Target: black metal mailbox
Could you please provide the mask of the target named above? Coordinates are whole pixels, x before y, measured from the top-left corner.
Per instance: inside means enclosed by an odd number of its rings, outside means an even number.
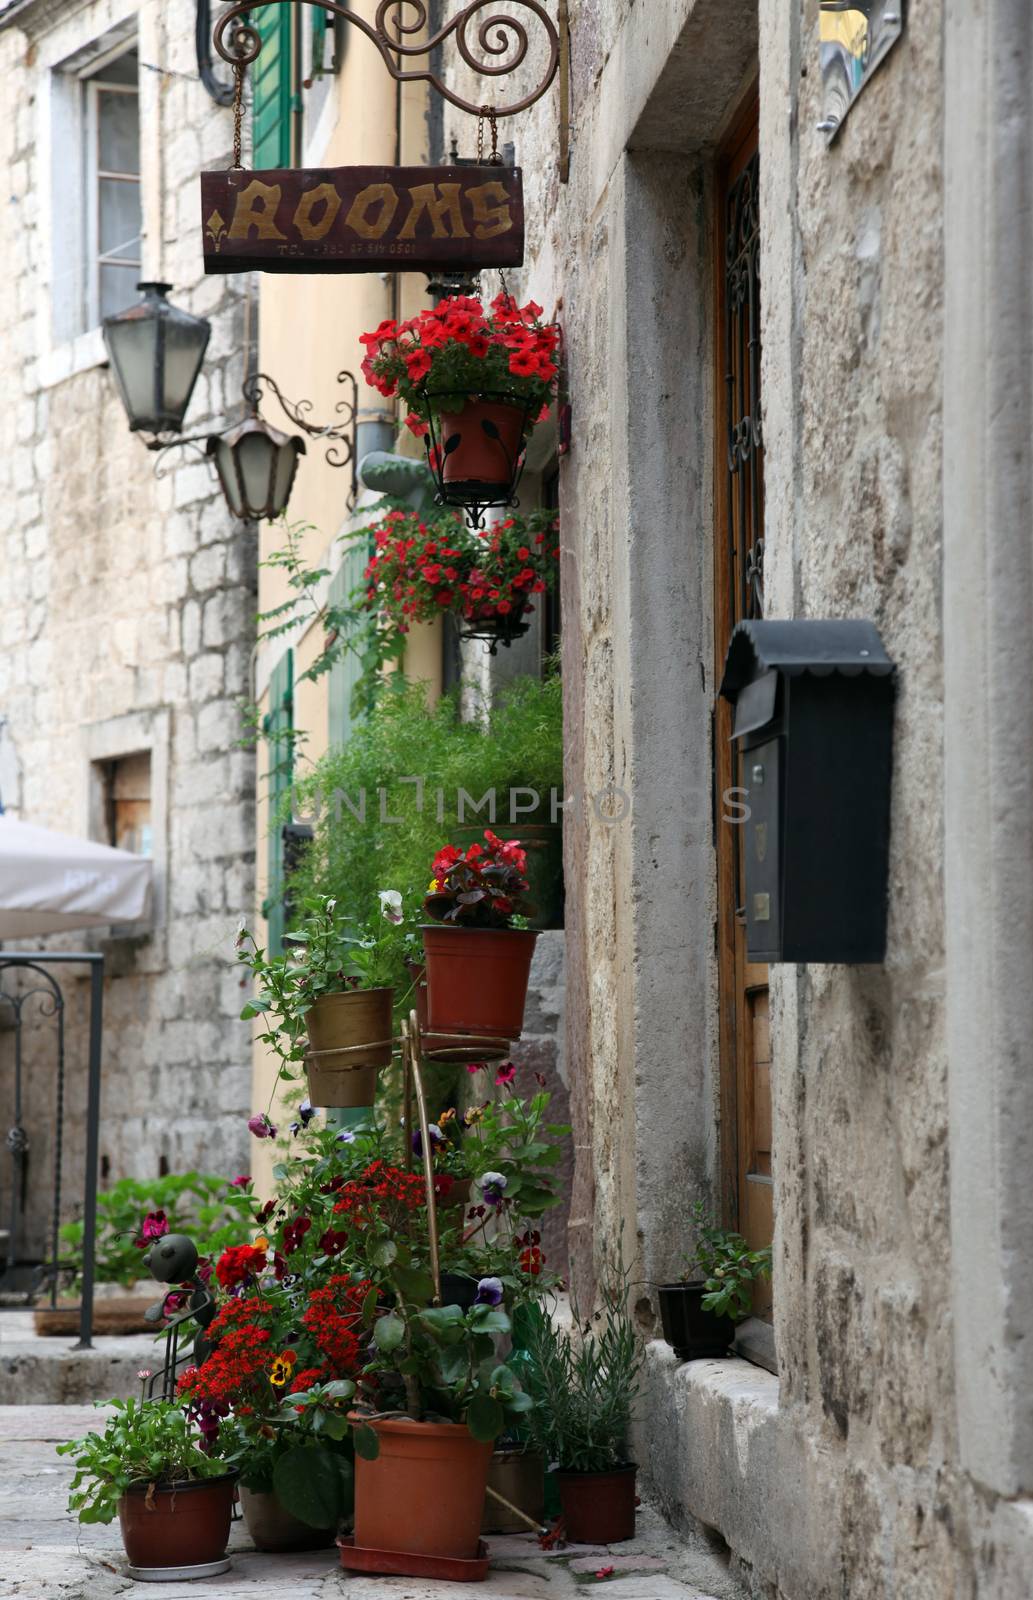
[[[895,668],[870,621],[745,621],[736,627],[729,646],[720,693],[735,706],[733,737],[742,753],[738,823],[744,831],[742,900],[751,962],[872,963],[884,960],[886,943],[894,677]]]

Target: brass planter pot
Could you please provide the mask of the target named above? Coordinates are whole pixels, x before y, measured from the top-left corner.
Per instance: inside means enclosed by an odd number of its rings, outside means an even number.
[[[366,1108],[374,1105],[379,1068],[389,1064],[393,1053],[392,1018],[394,990],[390,987],[325,995],[318,998],[305,1018],[310,1049],[305,1058],[310,1100],[314,1106],[337,1108]]]

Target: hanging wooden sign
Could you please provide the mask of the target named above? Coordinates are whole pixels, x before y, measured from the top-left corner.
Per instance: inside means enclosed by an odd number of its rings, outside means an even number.
[[[205,272],[211,274],[250,270],[295,273],[349,273],[394,270],[431,271],[448,264],[470,269],[520,266],[524,255],[524,212],[521,169],[498,164],[445,167],[351,167],[328,169],[221,170],[200,175]]]

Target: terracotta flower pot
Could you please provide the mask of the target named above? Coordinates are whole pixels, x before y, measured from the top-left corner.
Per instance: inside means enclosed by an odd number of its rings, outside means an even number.
[[[237,1473],[148,1491],[148,1484],[133,1485],[119,1500],[119,1516],[124,1546],[130,1565],[142,1568],[176,1568],[216,1563],[224,1556],[229,1534]]]
[[[239,1491],[245,1525],[257,1549],[265,1552],[295,1551],[325,1548],[334,1543],[334,1529],[319,1529],[306,1524],[286,1510],[275,1493],[250,1490],[242,1486]]]
[[[380,1454],[374,1462],[355,1457],[355,1545],[361,1548],[426,1556],[472,1559],[477,1556],[492,1444],[476,1441],[464,1425],[427,1423],[390,1419],[371,1422],[380,1440]]]
[[[378,1068],[389,1064],[392,1056],[392,1012],[394,992],[390,987],[325,995],[318,998],[305,1018],[310,1049],[318,1054],[306,1057],[309,1097],[315,1107],[362,1108],[374,1105]]]
[[[440,436],[442,455],[442,476],[445,484],[455,489],[495,488],[508,490],[515,476],[523,446],[526,412],[522,405],[471,397],[461,412],[440,414]]]
[[[428,1021],[430,1030],[515,1040],[522,1032],[530,967],[537,938],[536,931],[432,925],[423,928],[428,987]]]
[[[610,1472],[585,1473],[558,1471],[557,1478],[567,1539],[574,1543],[609,1544],[633,1538],[635,1533],[636,1509],[636,1466],[629,1465]]]
[[[414,983],[414,999],[423,1057],[442,1064],[463,1063],[492,1059],[501,1059],[507,1052],[504,1044],[493,1049],[474,1044],[464,1035],[451,1035],[438,1032],[431,1034],[428,1027],[428,990],[425,965],[413,962],[407,964]]]
[[[691,1360],[726,1356],[734,1335],[734,1322],[726,1317],[717,1316],[703,1308],[701,1302],[706,1290],[703,1281],[674,1283],[659,1286],[658,1295],[664,1339],[671,1345],[680,1360]]]

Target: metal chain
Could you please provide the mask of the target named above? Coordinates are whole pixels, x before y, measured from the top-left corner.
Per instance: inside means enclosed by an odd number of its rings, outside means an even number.
[[[233,167],[239,170],[242,166],[242,125],[244,104],[243,99],[245,64],[238,60],[233,66],[234,76],[233,115],[234,119],[233,148]]]
[[[478,165],[484,165],[484,128],[485,118],[489,122],[491,134],[491,148],[488,164],[497,165],[501,164],[501,158],[498,151],[498,137],[497,114],[493,106],[485,105],[480,108],[478,120],[477,159]]]

